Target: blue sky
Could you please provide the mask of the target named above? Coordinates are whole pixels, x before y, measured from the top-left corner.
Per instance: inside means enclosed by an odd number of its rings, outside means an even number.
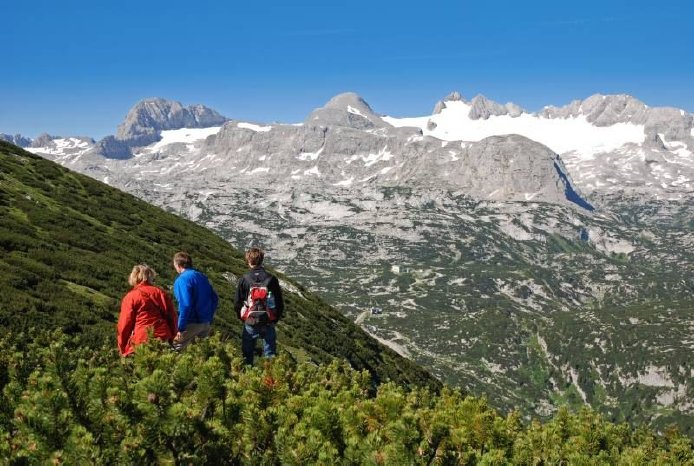
[[[652,106],[671,105],[694,112],[693,2],[683,0],[643,1],[434,1],[244,1],[29,1],[3,1],[0,34],[0,132],[20,133],[33,137],[44,131],[57,135],[89,135],[97,138],[112,133],[132,105],[142,98],[156,96],[178,100],[185,104],[203,103],[230,117],[254,121],[297,122],[338,92],[356,91],[378,112],[397,116],[429,114],[437,100],[456,89],[468,98],[480,93],[500,102],[513,101],[532,111],[548,104],[562,105],[595,93],[630,93]]]

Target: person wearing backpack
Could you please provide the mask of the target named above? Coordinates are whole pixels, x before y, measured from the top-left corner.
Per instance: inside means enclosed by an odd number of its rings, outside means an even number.
[[[177,252],[173,258],[173,265],[175,270],[179,274],[174,283],[174,294],[179,306],[178,331],[174,340],[174,347],[180,351],[197,338],[204,338],[208,336],[213,318],[218,305],[218,296],[206,275],[193,268],[193,262],[191,256],[185,252]]]
[[[242,334],[242,351],[246,364],[253,365],[255,345],[257,339],[264,339],[263,354],[266,358],[276,356],[276,337],[275,324],[282,318],[284,307],[281,289],[278,278],[267,272],[262,265],[265,253],[260,249],[254,247],[246,252],[245,257],[248,266],[251,270],[239,280],[235,300],[235,309],[239,317],[244,323]]]
[[[178,330],[176,312],[170,296],[161,289],[153,284],[156,273],[153,269],[144,264],[134,266],[128,280],[132,289],[123,297],[117,328],[118,348],[122,356],[130,356],[134,351],[135,346],[147,341],[149,331],[152,331],[153,336],[165,341],[172,342]]]

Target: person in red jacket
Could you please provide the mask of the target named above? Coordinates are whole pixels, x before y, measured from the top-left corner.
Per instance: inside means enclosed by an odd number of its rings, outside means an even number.
[[[172,342],[178,331],[177,326],[177,315],[171,298],[160,288],[153,285],[153,280],[156,275],[155,270],[143,264],[134,266],[128,281],[133,288],[125,296],[122,301],[117,330],[118,344],[119,350],[122,356],[127,356],[133,353],[135,346],[147,341],[150,328],[155,337],[165,341]]]

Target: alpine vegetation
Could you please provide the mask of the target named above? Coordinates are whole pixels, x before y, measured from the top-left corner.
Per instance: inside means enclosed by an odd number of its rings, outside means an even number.
[[[469,100],[454,92],[436,104],[431,115],[403,118],[378,114],[359,95],[348,93],[337,96],[296,124],[284,124],[241,121],[168,101],[148,99],[136,105],[116,135],[95,143],[77,138],[52,137],[32,142],[30,150],[213,229],[239,249],[258,244],[271,253],[275,267],[296,277],[365,331],[396,352],[426,367],[435,377],[477,395],[486,394],[492,406],[506,410],[517,408],[523,416],[550,416],[562,406],[591,406],[616,420],[650,424],[661,431],[674,422],[691,435],[694,423],[691,317],[694,268],[694,202],[694,116],[680,109],[650,107],[628,95],[600,95],[531,113],[512,103],[498,104],[480,95]]]

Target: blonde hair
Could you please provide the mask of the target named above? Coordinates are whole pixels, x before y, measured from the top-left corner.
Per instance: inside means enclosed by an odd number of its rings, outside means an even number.
[[[133,287],[143,282],[150,284],[152,283],[157,274],[152,268],[145,264],[139,264],[134,266],[132,270],[128,279],[128,283]]]

